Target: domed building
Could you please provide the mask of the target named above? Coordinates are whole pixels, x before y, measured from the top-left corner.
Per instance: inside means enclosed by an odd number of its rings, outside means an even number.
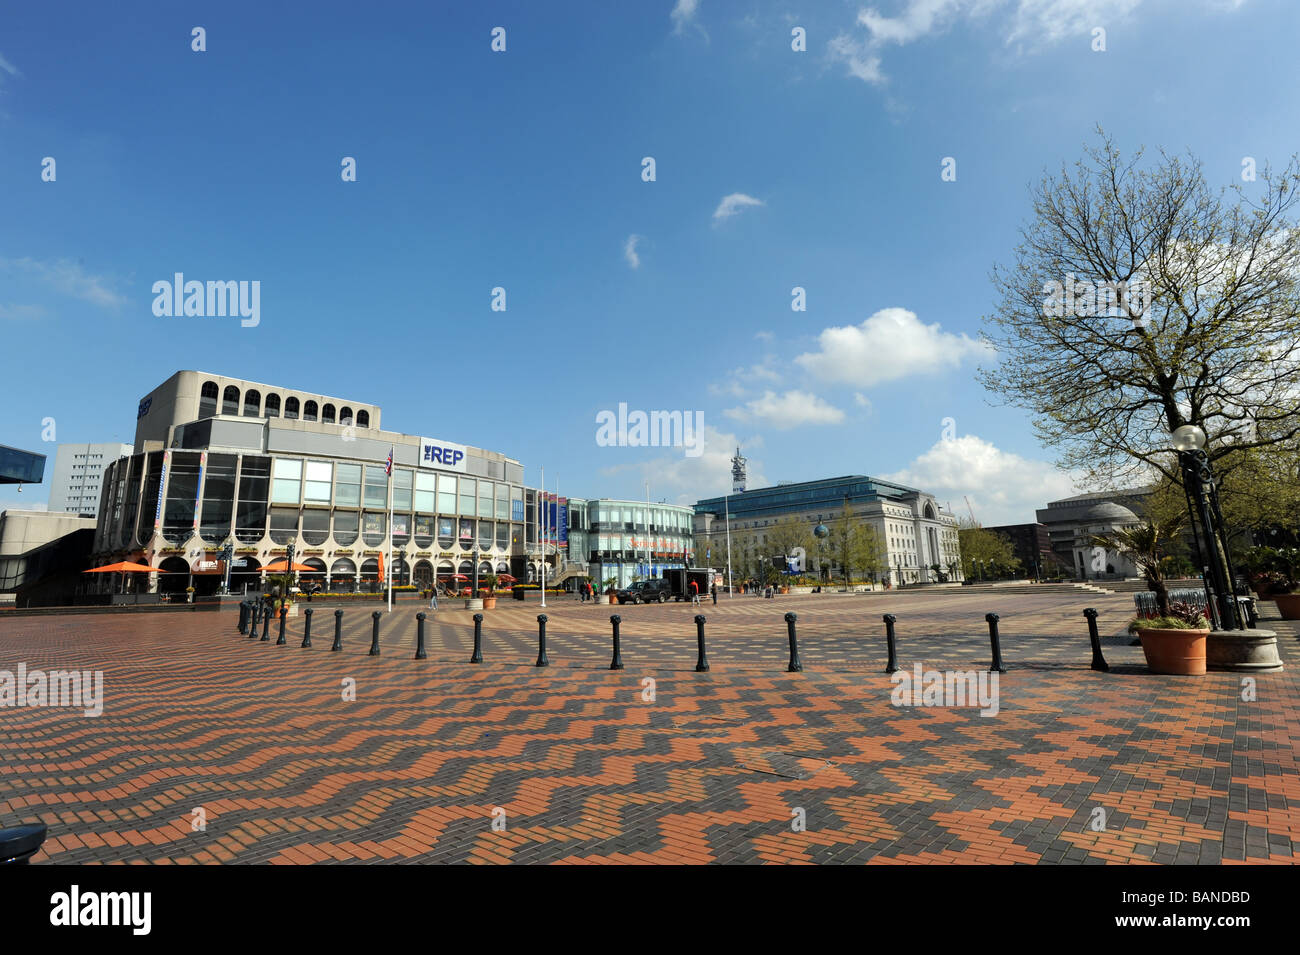
[[[1114,579],[1140,576],[1138,569],[1130,559],[1112,549],[1103,549],[1092,543],[1095,536],[1106,535],[1142,524],[1142,502],[1150,491],[1149,487],[1122,491],[1089,493],[1052,502],[1036,512],[1038,522],[1047,527],[1053,552],[1072,569],[1077,577],[1089,579]]]

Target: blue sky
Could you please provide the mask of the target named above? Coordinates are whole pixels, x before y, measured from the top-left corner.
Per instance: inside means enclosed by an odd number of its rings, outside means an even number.
[[[974,378],[980,317],[992,309],[991,266],[1011,260],[1032,182],[1079,156],[1100,122],[1126,152],[1140,146],[1197,154],[1215,185],[1238,181],[1243,156],[1281,166],[1296,148],[1299,5],[1265,0],[917,0],[869,3],[666,0],[652,3],[312,4],[310,15],[262,3],[9,5],[0,22],[0,327],[5,349],[3,443],[54,456],[41,422],[55,418],[58,442],[132,439],[137,400],[177,369],[194,368],[380,404],[386,428],[501,450],[568,495],[644,497],[689,503],[729,488],[728,458],[738,443],[750,459],[751,485],[863,472],[920,485],[964,513],[963,493],[986,524],[1033,520],[1033,507],[1075,491],[1014,409],[992,407]],[[623,402],[633,409],[703,412],[705,452],[597,445],[596,415]],[[179,272],[192,279],[260,281],[260,320],[154,316],[152,285]],[[30,488],[0,505],[41,502],[48,489]],[[342,157],[356,158],[357,182],[341,181]],[[791,311],[793,287],[806,289],[807,311]],[[206,29],[206,52],[191,50],[194,26]],[[793,27],[806,30],[806,52],[791,50]],[[56,181],[41,181],[43,157],[55,158]],[[956,181],[941,180],[943,157],[956,159]],[[506,311],[491,310],[493,288],[506,289]],[[493,27],[505,28],[505,52],[491,50]],[[644,156],[655,158],[656,181],[642,181]],[[1105,52],[1093,51],[1093,28],[1105,28]],[[949,416],[958,440],[940,441]]]

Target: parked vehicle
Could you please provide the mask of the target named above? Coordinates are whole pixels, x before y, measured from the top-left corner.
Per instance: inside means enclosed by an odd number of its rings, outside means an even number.
[[[690,600],[692,596],[691,583],[696,583],[698,596],[703,599],[709,595],[711,585],[713,581],[713,572],[706,568],[690,568],[686,569],[669,569],[664,571],[663,581],[667,586],[671,597],[677,601]]]
[[[660,603],[666,602],[672,594],[666,582],[662,580],[649,580],[634,583],[627,588],[618,590],[615,595],[619,604],[631,603],[635,604],[655,602]]]

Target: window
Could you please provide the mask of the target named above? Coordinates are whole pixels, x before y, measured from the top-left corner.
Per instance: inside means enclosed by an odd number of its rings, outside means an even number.
[[[429,515],[422,515],[416,514],[414,521],[414,539],[417,547],[423,549],[429,548],[433,542],[435,531],[435,518]]]
[[[492,521],[478,521],[478,545],[480,549],[490,549],[493,543],[494,527]]]
[[[199,419],[210,417],[217,413],[217,403],[219,392],[217,384],[212,381],[207,381],[201,387],[198,415]]]
[[[259,391],[254,389],[250,389],[245,392],[243,415],[249,417],[258,417],[260,413],[261,396]]]
[[[324,544],[329,535],[330,519],[330,513],[328,509],[304,509],[302,516],[302,535],[306,545],[315,547]]]
[[[368,511],[363,515],[362,528],[362,539],[366,546],[375,547],[384,542],[386,534],[386,514],[382,512],[372,512]]]
[[[306,474],[303,498],[305,502],[329,504],[331,491],[332,466],[330,462],[309,461],[306,465]]]
[[[234,386],[227,386],[224,391],[223,396],[222,415],[239,415],[239,400],[240,396],[239,389]]]
[[[423,471],[415,472],[414,510],[429,513],[435,512],[435,490],[436,478],[434,474]]]
[[[493,483],[489,481],[481,480],[478,483],[478,516],[489,518],[493,517]]]
[[[453,545],[454,541],[454,523],[452,518],[448,517],[442,517],[438,519],[438,544],[441,549],[446,550],[450,549]]]
[[[387,475],[383,466],[367,465],[365,469],[365,495],[364,502],[366,507],[386,508],[388,503],[387,498]]]
[[[412,484],[413,474],[411,470],[394,468],[392,477],[393,493],[393,501],[392,506],[394,511],[410,511],[412,507]]]
[[[273,470],[272,503],[298,505],[300,498],[300,488],[303,462],[299,459],[291,459],[277,458],[274,462]]]
[[[285,507],[273,506],[270,513],[270,535],[274,543],[280,545],[285,545],[295,541],[297,536],[298,514],[297,507]]]
[[[363,410],[357,413],[356,423],[358,427],[367,428],[369,427],[369,415],[367,411]]]
[[[459,478],[458,482],[459,488],[459,510],[462,515],[475,515],[475,480],[468,478]]]
[[[334,518],[334,537],[337,544],[342,547],[349,547],[356,541],[359,531],[359,514],[354,511],[336,511]]]
[[[510,519],[513,521],[522,521],[524,518],[524,505],[521,487],[513,486],[510,491],[511,497],[511,508]]]
[[[507,520],[510,518],[509,507],[509,495],[510,489],[508,485],[501,483],[496,485],[496,493],[495,516],[498,520]]]
[[[209,453],[204,483],[200,535],[205,541],[216,543],[224,541],[229,534],[234,503],[235,483],[237,456],[232,454]]]
[[[496,545],[499,550],[509,550],[509,525],[503,521],[496,524]]]
[[[317,402],[310,400],[303,405],[303,420],[308,421],[316,421],[318,416],[318,407]]]
[[[242,461],[239,480],[235,537],[243,543],[254,543],[261,540],[265,533],[271,461],[270,457],[245,456]]]
[[[291,397],[286,400],[285,404],[284,417],[287,419],[297,419],[299,416],[300,403],[296,397]]]
[[[335,466],[335,504],[339,507],[358,507],[360,503],[362,466],[357,464],[350,464],[340,463]]]
[[[323,406],[321,419],[323,423],[335,424],[335,414],[336,410],[334,405],[327,403]]]
[[[411,536],[411,515],[403,513],[393,513],[392,542],[394,548],[404,547],[409,541]]]
[[[353,412],[351,408],[345,405],[341,410],[339,418],[340,424],[345,425],[351,424],[353,420]]]
[[[456,513],[456,478],[440,474],[438,478],[437,513],[450,515]]]
[[[265,398],[264,416],[269,417],[279,417],[280,413],[280,397],[274,394],[270,394]]]
[[[181,544],[188,540],[193,531],[196,505],[199,491],[199,477],[200,455],[196,453],[172,453],[162,528],[163,535],[170,543]]]

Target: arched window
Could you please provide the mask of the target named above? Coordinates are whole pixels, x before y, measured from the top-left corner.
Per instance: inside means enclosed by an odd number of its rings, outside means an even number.
[[[353,419],[353,412],[351,408],[345,405],[341,410],[339,420],[341,425],[348,425],[352,423]]]
[[[285,405],[284,417],[287,419],[297,419],[299,416],[299,400],[295,397],[291,397],[286,400]]]
[[[240,393],[238,388],[234,386],[227,386],[224,391],[223,396],[222,415],[238,415],[239,411]]]
[[[244,401],[244,416],[253,417],[258,417],[260,412],[260,405],[261,399],[260,392],[254,389],[250,389],[245,392]]]
[[[331,404],[327,403],[323,406],[321,420],[324,423],[335,424],[335,406]]]
[[[367,411],[363,410],[357,413],[356,423],[358,427],[367,428],[369,427],[369,415]]]
[[[309,400],[303,405],[303,420],[308,421],[316,421],[318,416],[318,406],[316,402]]]
[[[280,397],[275,394],[269,394],[265,400],[264,416],[269,417],[278,417],[280,414]]]
[[[217,413],[217,403],[219,395],[218,385],[212,381],[206,381],[201,388],[198,416],[200,419],[210,417]]]
[[[935,511],[931,503],[927,502],[924,509],[924,517],[927,519],[935,519],[936,516]]]

